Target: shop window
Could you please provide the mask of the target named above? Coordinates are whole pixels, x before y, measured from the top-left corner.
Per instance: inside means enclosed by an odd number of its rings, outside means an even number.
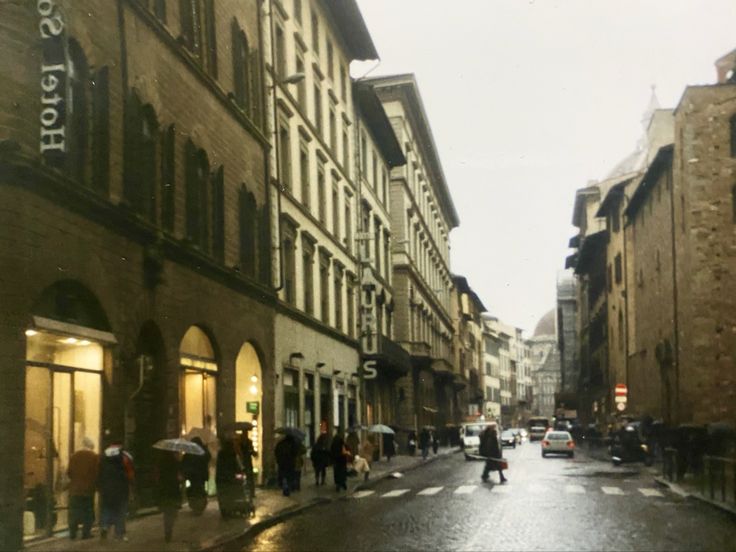
[[[239,192],[239,220],[240,242],[240,268],[243,273],[249,276],[254,276],[257,268],[256,250],[257,234],[257,208],[255,196],[243,185]]]
[[[235,400],[235,422],[249,422],[253,425],[249,435],[257,455],[253,458],[254,472],[258,475],[262,474],[262,456],[261,452],[263,448],[262,414],[263,408],[262,366],[257,351],[251,343],[245,343],[240,350],[235,362],[235,384],[234,388]]]
[[[180,387],[181,399],[180,411],[181,415],[181,434],[187,436],[198,430],[206,430],[216,433],[217,408],[216,401],[216,384],[218,372],[218,366],[211,341],[202,329],[192,325],[182,339],[179,350],[181,374],[181,383]]]

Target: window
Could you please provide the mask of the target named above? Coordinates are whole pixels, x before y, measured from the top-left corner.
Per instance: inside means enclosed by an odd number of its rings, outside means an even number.
[[[385,277],[388,282],[390,278],[391,267],[390,248],[390,237],[387,231],[384,234],[384,261]]]
[[[206,153],[202,150],[196,148],[192,142],[188,141],[186,145],[185,160],[186,164],[185,187],[186,229],[186,235],[193,245],[204,251],[209,251],[208,219],[209,203],[208,185],[209,177],[209,163]]]
[[[248,191],[244,184],[239,191],[239,261],[241,273],[253,277],[256,272],[256,245],[258,234],[257,207],[255,197],[252,193]]]
[[[339,191],[337,185],[333,184],[332,193],[332,229],[334,237],[339,240]]]
[[[241,30],[236,20],[234,18],[231,23],[232,43],[232,48],[234,99],[237,105],[244,110],[248,109],[250,93],[249,87],[250,83],[249,66],[249,47],[246,34]]]
[[[378,189],[379,178],[377,168],[377,158],[378,156],[376,151],[371,151],[372,164],[371,169],[372,169],[371,176],[371,181],[376,192],[378,195],[379,187]]]
[[[612,268],[610,264],[609,263],[607,267],[606,278],[606,286],[609,293],[612,291],[612,284],[613,280],[612,275]]]
[[[124,186],[123,191],[124,199],[135,212],[152,221],[156,221],[155,210],[156,154],[158,125],[154,112],[150,105],[142,106],[136,94],[132,94],[126,103],[125,117],[124,162]]]
[[[301,201],[304,207],[309,211],[311,207],[311,196],[309,168],[309,156],[308,147],[306,144],[302,143],[300,150],[300,168],[301,190]]]
[[[730,119],[730,152],[732,157],[736,157],[736,113]]]
[[[172,124],[163,132],[162,139],[161,172],[161,223],[164,229],[170,232],[174,232],[175,210],[175,154],[176,142],[175,138],[176,134],[174,125]]]
[[[319,55],[319,21],[316,13],[312,13],[311,21],[312,27],[312,47],[314,51],[315,55]]]
[[[206,70],[216,79],[218,74],[217,61],[217,53],[216,30],[214,4],[214,0],[204,0],[204,24],[206,47]]]
[[[302,234],[302,250],[303,272],[304,302],[304,310],[307,314],[314,315],[314,282],[313,278],[314,264],[314,242]]]
[[[276,65],[275,69],[277,77],[285,78],[287,74],[286,51],[284,30],[277,24],[275,32],[275,39],[274,43],[275,53],[275,61]]]
[[[322,109],[322,104],[321,89],[318,83],[315,81],[314,90],[314,122],[318,133],[321,137],[323,134]]]
[[[347,92],[346,92],[348,77],[345,68],[341,63],[339,71],[340,73],[340,84],[341,96],[343,100],[347,100]]]
[[[279,146],[278,169],[278,175],[281,185],[285,190],[292,191],[291,172],[290,140],[288,124],[283,122],[279,125],[278,148]]]
[[[329,267],[330,261],[329,256],[323,249],[320,253],[320,301],[321,319],[325,324],[329,324],[330,313],[329,310]]]
[[[282,244],[283,266],[283,286],[286,302],[295,305],[296,297],[295,266],[295,262],[296,228],[291,224],[287,222],[282,222]]]
[[[318,202],[318,218],[321,223],[326,226],[327,224],[327,200],[324,165],[321,161],[318,164],[317,172]]]
[[[166,13],[166,0],[154,0],[153,7],[154,14],[158,20],[165,24],[167,22]]]
[[[353,240],[352,229],[352,213],[351,198],[346,195],[344,212],[345,214],[344,224],[345,230],[345,244],[349,252],[352,254],[353,250],[352,244]]]
[[[211,179],[212,207],[213,256],[220,262],[224,261],[225,234],[224,175],[224,169],[221,165],[213,174]]]
[[[622,282],[622,257],[620,253],[615,256],[614,263],[614,267],[615,281],[617,284]]]
[[[349,146],[349,137],[348,132],[346,124],[344,129],[343,127],[342,146],[342,159],[343,169],[346,173],[348,177],[350,176],[349,171],[349,153],[350,155]]]
[[[296,84],[297,90],[297,100],[302,110],[306,113],[307,104],[306,78],[301,80]],[[304,54],[297,45],[295,58],[296,60],[296,73],[306,74],[304,58]]]
[[[334,69],[334,51],[332,42],[327,38],[327,71],[328,75],[334,83],[335,78]]]
[[[109,81],[108,68],[105,66],[96,71],[92,78],[92,134],[93,138],[92,145],[92,187],[100,193],[107,193],[109,186],[109,143],[110,139],[109,116]]]
[[[87,184],[87,171],[89,136],[89,119],[88,104],[89,96],[87,92],[89,84],[89,70],[86,57],[80,45],[74,40],[70,38],[68,52],[69,59],[68,82],[69,96],[67,110],[67,130],[68,134],[67,155],[67,164],[66,168],[69,175],[83,184]]]
[[[180,0],[180,13],[181,35],[181,40],[183,44],[196,58],[201,59],[202,55],[201,19],[200,12],[200,0]]]
[[[389,202],[388,179],[387,169],[383,168],[382,171],[382,186],[381,184],[382,194],[383,198],[382,198],[384,205],[388,206]]]
[[[293,7],[294,12],[294,16],[297,22],[301,25],[303,22],[303,13],[302,0],[294,0]]]
[[[355,290],[357,286],[355,276],[350,273],[347,277],[347,332],[350,337],[355,337],[356,333],[355,328]]]
[[[360,143],[361,167],[362,177],[367,180],[368,179],[367,168],[368,167],[367,160],[367,140],[364,132],[361,132],[360,137]]]
[[[381,257],[382,231],[381,227],[382,227],[380,219],[376,217],[374,220],[374,252],[375,258],[374,263],[376,274],[379,275],[381,274]]]
[[[333,103],[330,107],[329,120],[329,145],[333,152],[336,152],[337,146],[337,123],[336,118],[335,107]]]
[[[736,185],[734,185],[731,190],[732,194],[732,220],[735,224],[736,222]],[[683,207],[684,205],[684,200],[683,202]]]
[[[344,269],[335,264],[334,273],[334,299],[335,321],[335,327],[339,330],[343,330],[343,303],[342,299],[343,287],[343,270]]]

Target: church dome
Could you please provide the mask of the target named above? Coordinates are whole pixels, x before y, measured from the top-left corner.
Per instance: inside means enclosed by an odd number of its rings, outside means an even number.
[[[552,336],[556,335],[556,310],[552,309],[540,318],[535,328],[533,336],[535,337],[542,336]]]

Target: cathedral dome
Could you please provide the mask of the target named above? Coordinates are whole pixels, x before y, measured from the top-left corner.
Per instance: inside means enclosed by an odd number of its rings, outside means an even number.
[[[535,328],[533,336],[535,337],[542,336],[552,336],[556,335],[556,310],[552,309],[540,318]]]

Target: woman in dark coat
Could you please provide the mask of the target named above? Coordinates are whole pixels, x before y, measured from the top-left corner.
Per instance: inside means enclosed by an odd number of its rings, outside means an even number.
[[[330,449],[333,465],[334,479],[336,487],[336,491],[347,490],[347,466],[349,453],[346,448],[344,440],[340,431],[339,430],[333,438]]]
[[[499,472],[500,483],[503,483],[507,480],[504,476],[500,460],[502,456],[496,428],[490,425],[482,432],[480,439],[480,445],[479,449],[480,455],[486,458],[485,465],[482,476],[482,481],[488,481],[490,471],[495,470]]]
[[[209,478],[209,466],[211,455],[207,447],[199,437],[193,437],[192,442],[197,444],[205,451],[204,455],[185,454],[182,460],[182,470],[184,478],[189,481],[189,485],[187,489],[187,496],[190,508],[197,514],[201,514],[207,503],[207,497],[206,484]]]
[[[171,542],[173,532],[173,528],[177,515],[178,511],[181,506],[181,485],[182,477],[180,468],[181,468],[177,453],[169,451],[162,451],[160,454],[157,469],[157,500],[158,506],[163,514],[164,526],[164,534],[166,543]]]

